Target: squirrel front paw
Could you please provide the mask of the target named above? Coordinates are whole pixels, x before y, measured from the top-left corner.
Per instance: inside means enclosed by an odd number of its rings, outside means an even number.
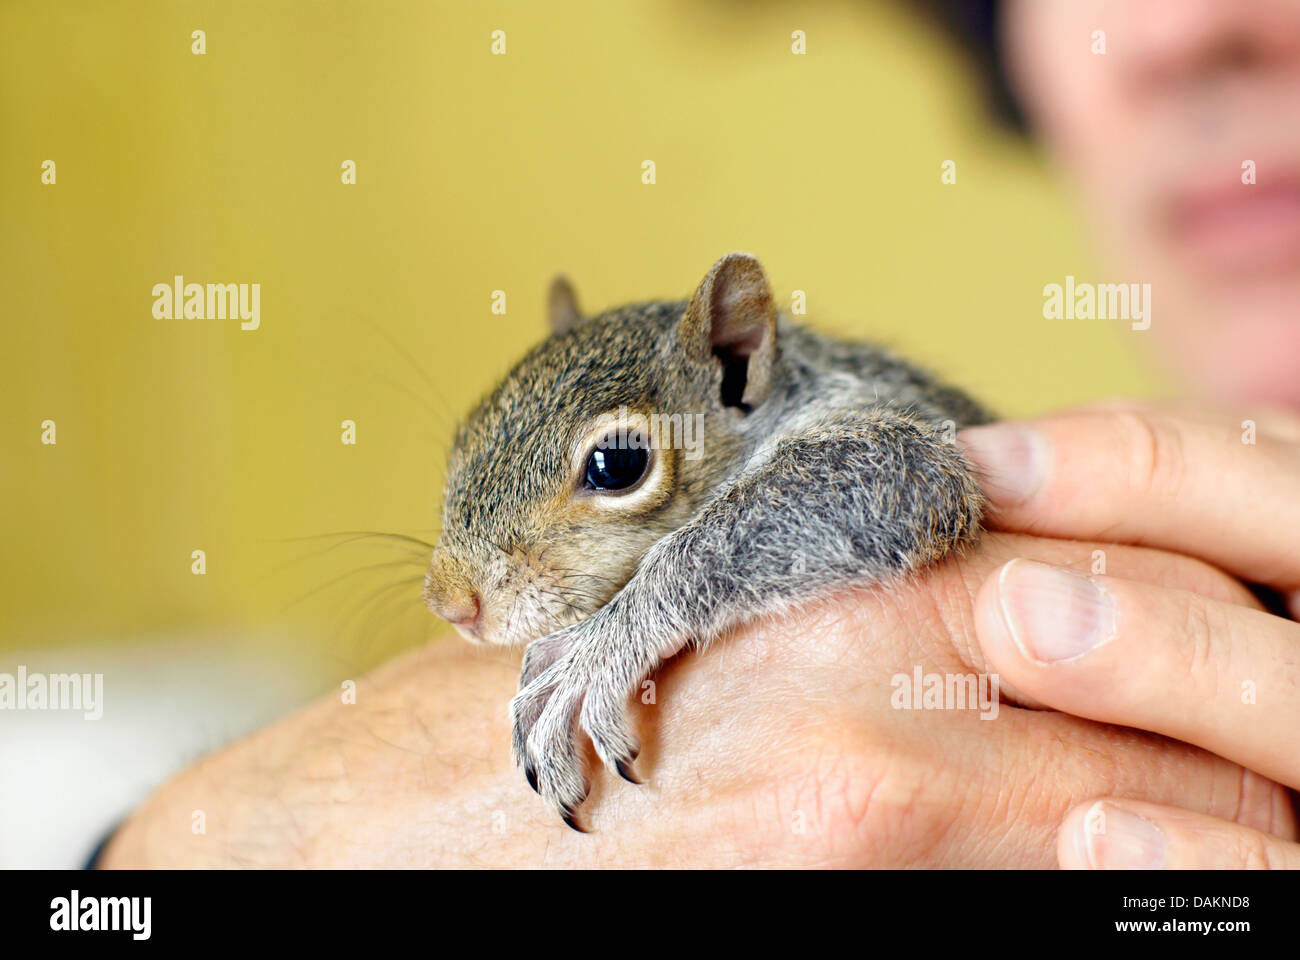
[[[522,690],[541,674],[572,649],[574,642],[571,630],[563,629],[557,632],[533,641],[526,647],[522,663],[519,687]]]
[[[589,791],[577,740],[579,728],[588,735],[604,765],[630,782],[638,783],[630,771],[639,749],[631,732],[626,709],[628,690],[622,680],[628,674],[609,661],[603,646],[585,621],[534,642],[530,649],[542,645],[531,661],[526,654],[521,689],[511,703],[514,758],[535,791],[555,807],[566,824],[583,833],[575,814]],[[553,654],[553,662],[536,673],[536,668]]]

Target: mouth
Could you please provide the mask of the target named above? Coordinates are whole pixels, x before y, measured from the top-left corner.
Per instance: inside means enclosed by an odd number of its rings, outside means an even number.
[[[1238,175],[1231,183],[1189,188],[1174,197],[1167,210],[1167,228],[1177,248],[1193,269],[1213,274],[1247,278],[1300,270],[1300,169],[1281,174],[1261,165],[1257,184],[1242,183]]]

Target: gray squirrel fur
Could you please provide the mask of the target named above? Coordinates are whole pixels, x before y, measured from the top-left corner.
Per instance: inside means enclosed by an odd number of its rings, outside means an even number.
[[[442,531],[425,582],[426,603],[477,642],[527,644],[518,694],[510,704],[514,757],[537,792],[573,827],[588,788],[577,737],[583,731],[608,769],[630,780],[638,747],[627,716],[628,700],[661,663],[688,645],[703,646],[739,623],[788,609],[842,585],[888,582],[976,541],[984,504],[974,471],[954,441],[956,429],[990,420],[979,404],[877,346],[831,339],[778,316],[767,279],[756,258],[734,252],[716,263],[688,302],[642,302],[583,319],[567,282],[558,279],[550,292],[552,335],[524,358],[458,430],[447,474]],[[691,460],[675,449],[653,449],[643,483],[625,494],[583,488],[582,478],[597,419],[620,412],[703,414],[703,456]]]

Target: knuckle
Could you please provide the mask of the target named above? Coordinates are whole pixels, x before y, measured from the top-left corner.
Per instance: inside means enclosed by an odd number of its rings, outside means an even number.
[[[1297,839],[1296,823],[1287,788],[1244,767],[1237,779],[1237,788],[1232,806],[1235,810],[1232,820],[1243,827],[1247,827],[1283,840],[1293,842]]]
[[[1199,595],[1191,594],[1187,597],[1181,642],[1178,647],[1181,657],[1180,670],[1189,682],[1194,693],[1209,703],[1218,696],[1217,654],[1225,640],[1224,633],[1228,628],[1217,608]]]
[[[1132,492],[1154,496],[1161,499],[1175,499],[1183,487],[1186,474],[1186,460],[1182,429],[1173,418],[1149,409],[1134,408],[1116,412],[1113,416],[1113,424],[1127,469],[1127,485]]]
[[[1275,857],[1273,845],[1265,835],[1253,830],[1242,830],[1237,833],[1235,845],[1235,865],[1245,869],[1256,869],[1267,870],[1278,869],[1282,866]]]

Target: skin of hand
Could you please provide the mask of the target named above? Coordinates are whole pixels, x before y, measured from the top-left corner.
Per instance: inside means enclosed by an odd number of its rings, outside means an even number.
[[[1019,558],[997,568],[977,594],[976,621],[981,648],[1020,701],[1156,733],[1205,748],[1292,788],[1300,788],[1300,623],[1246,604],[1165,584],[1136,582],[1114,566],[1092,577]],[[1112,404],[1024,424],[1000,424],[965,431],[960,438],[985,477],[984,487],[994,503],[993,525],[1042,535],[1112,540],[1167,549],[1200,559],[1246,581],[1270,586],[1288,598],[1293,616],[1300,611],[1300,417],[1278,411],[1235,416],[1194,408]],[[1206,816],[1205,812],[1102,794],[1070,810],[1058,834],[1058,861],[1065,867],[1300,867],[1300,848],[1289,835]]]
[[[682,867],[777,866],[1052,866],[1059,823],[1076,804],[1096,795],[1170,805],[1291,838],[1297,823],[1283,788],[1207,751],[1155,735],[1003,702],[990,720],[974,709],[893,709],[894,675],[982,672],[987,667],[975,638],[973,599],[988,575],[1018,555],[1086,572],[1096,545],[992,533],[976,549],[890,587],[853,589],[807,604],[804,610],[738,629],[701,654],[683,653],[658,673],[633,710],[643,748],[636,765],[641,787],[610,776],[587,754],[593,789],[581,815],[589,834],[575,833],[556,820],[511,765],[506,705],[515,689],[520,652],[473,649],[447,638],[412,652],[357,681],[355,705],[331,696],[203,760],[162,787],[115,836],[101,862],[107,867],[191,866]],[[1110,569],[1130,583],[1195,593],[1246,609],[1259,606],[1239,582],[1194,559],[1139,547],[1107,546]],[[195,811],[202,810],[207,830],[194,834]]]

